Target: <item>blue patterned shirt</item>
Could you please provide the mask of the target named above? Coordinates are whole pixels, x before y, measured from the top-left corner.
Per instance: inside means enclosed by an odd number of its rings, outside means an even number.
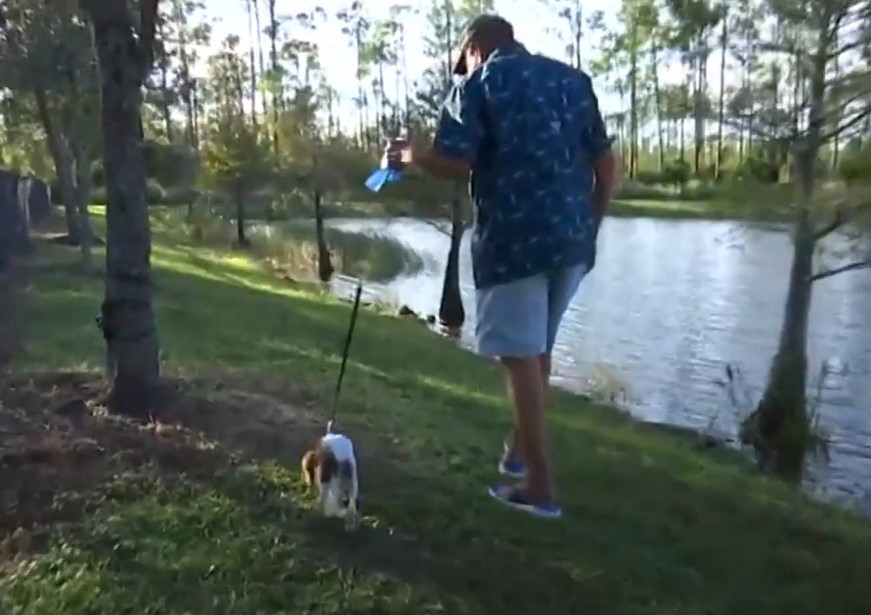
[[[566,266],[584,263],[593,268],[598,222],[591,203],[594,160],[611,147],[589,76],[557,60],[528,52],[521,44],[514,44],[497,49],[487,60],[451,91],[442,109],[434,145],[443,155],[471,162],[470,192],[474,210],[474,225],[471,245],[475,287],[480,288],[506,283]]]

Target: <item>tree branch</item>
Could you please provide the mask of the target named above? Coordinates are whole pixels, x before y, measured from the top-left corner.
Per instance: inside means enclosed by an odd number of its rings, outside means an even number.
[[[430,225],[436,230],[441,233],[449,237],[450,237],[450,232],[439,226],[438,222],[425,218],[421,218],[422,221]]]
[[[835,214],[831,222],[825,226],[817,230],[814,235],[814,240],[819,241],[831,234],[847,222],[848,218],[847,208],[845,203],[840,203],[835,210]]]
[[[837,136],[842,135],[853,128],[864,122],[867,117],[871,114],[871,105],[866,105],[861,111],[857,111],[850,120],[841,124],[834,129],[823,133],[820,136],[821,142],[826,142]]]
[[[811,276],[810,281],[814,282],[850,271],[865,269],[871,269],[871,258],[857,261],[835,268],[821,271]]]

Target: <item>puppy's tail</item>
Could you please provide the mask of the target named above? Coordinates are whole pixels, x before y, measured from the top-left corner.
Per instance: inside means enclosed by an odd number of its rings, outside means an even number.
[[[334,432],[334,420],[329,420],[327,424],[326,431],[327,434],[333,434]]]

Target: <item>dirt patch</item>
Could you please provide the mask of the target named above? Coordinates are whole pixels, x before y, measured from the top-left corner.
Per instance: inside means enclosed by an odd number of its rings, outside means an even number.
[[[247,459],[272,459],[294,467],[304,450],[323,430],[323,421],[302,406],[266,393],[256,393],[235,387],[225,379],[176,380],[167,382],[176,392],[171,411],[172,423],[141,423],[107,413],[108,384],[98,375],[71,372],[38,374],[0,379],[0,562],[39,547],[51,526],[81,520],[90,495],[98,491],[114,476],[148,467],[162,475],[206,476]]]

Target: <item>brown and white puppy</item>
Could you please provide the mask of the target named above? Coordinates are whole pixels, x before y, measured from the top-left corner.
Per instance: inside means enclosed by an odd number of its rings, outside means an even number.
[[[357,509],[359,489],[357,462],[352,441],[347,436],[333,432],[333,422],[329,421],[327,429],[327,433],[316,442],[313,448],[305,453],[301,462],[303,482],[308,488],[318,488],[318,500],[325,516],[344,518],[348,529],[355,529],[357,522]]]

